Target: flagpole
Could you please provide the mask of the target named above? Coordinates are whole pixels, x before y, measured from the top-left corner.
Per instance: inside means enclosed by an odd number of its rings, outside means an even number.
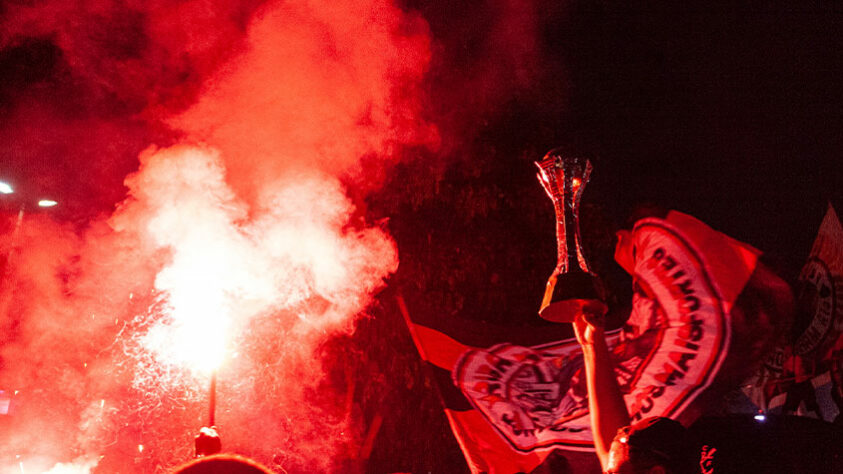
[[[208,426],[212,428],[215,424],[215,417],[216,395],[217,375],[217,371],[218,370],[214,369],[211,374],[210,380],[209,395],[209,421]]]
[[[215,425],[216,392],[217,378],[217,370],[215,369],[210,373],[209,394],[209,411],[208,426],[200,428],[199,433],[194,439],[195,451],[195,457],[211,455],[221,452],[222,447],[220,437],[216,430]]]

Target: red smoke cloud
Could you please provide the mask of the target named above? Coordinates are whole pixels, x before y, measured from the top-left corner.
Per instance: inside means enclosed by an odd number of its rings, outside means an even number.
[[[208,360],[217,357],[220,378],[218,420],[226,447],[295,473],[336,469],[356,441],[354,420],[328,382],[319,355],[321,346],[335,334],[349,331],[398,262],[394,244],[383,230],[363,220],[346,194],[347,182],[372,186],[360,159],[387,164],[405,145],[436,145],[436,129],[422,118],[419,90],[430,56],[425,22],[383,0],[350,2],[273,2],[268,4],[190,1],[172,9],[167,2],[103,2],[81,6],[49,1],[36,7],[8,7],[2,45],[12,47],[22,36],[51,36],[61,55],[53,64],[69,76],[55,88],[82,95],[80,110],[65,107],[51,89],[27,85],[40,107],[31,111],[23,100],[12,106],[17,117],[37,117],[42,124],[53,125],[89,160],[78,171],[87,190],[131,167],[131,153],[158,141],[140,155],[140,167],[125,181],[130,194],[110,217],[91,221],[82,230],[35,215],[25,215],[18,231],[4,235],[3,326],[1,389],[13,394],[11,415],[0,415],[0,468],[58,472],[160,472],[190,457],[192,436],[205,421]],[[40,161],[48,183],[73,174],[52,168],[63,163],[59,145],[48,145]],[[34,174],[22,159],[16,165],[24,176]]]
[[[187,132],[191,139],[208,142],[221,151],[230,179],[240,194],[253,196],[279,176],[289,174],[291,170],[315,170],[337,177],[350,171],[365,175],[365,170],[356,169],[361,157],[368,155],[389,156],[401,145],[431,144],[436,142],[436,131],[420,119],[421,107],[418,89],[429,59],[427,31],[424,21],[417,17],[406,15],[388,2],[370,0],[350,2],[283,2],[259,12],[252,25],[245,53],[234,61],[235,67],[225,69],[205,84],[204,92],[196,105],[171,122]]]
[[[195,0],[181,2],[101,0],[81,2],[49,1],[21,3],[3,2],[0,23],[0,69],[5,77],[0,92],[0,105],[5,115],[0,134],[6,146],[1,167],[4,179],[11,179],[40,192],[63,196],[61,216],[82,220],[110,210],[126,193],[121,180],[137,167],[137,154],[151,143],[169,146],[177,135],[159,122],[195,103],[201,83],[241,49],[251,15],[262,2],[246,0],[236,2]]]
[[[539,40],[544,18],[548,12],[561,8],[560,2],[527,2],[516,0],[481,0],[468,2],[416,2],[430,21],[434,37],[433,49],[436,53],[431,64],[431,80],[435,94],[430,100],[442,134],[443,152],[465,154],[479,131],[498,120],[501,106],[513,100],[525,106],[559,101],[548,88],[536,90],[535,83],[548,76],[552,77],[551,84],[562,84],[565,79],[563,73],[542,60],[546,57]],[[525,92],[534,92],[535,96],[524,96]]]
[[[135,114],[151,109],[167,114],[193,104],[197,88],[202,80],[238,51],[252,12],[264,2],[257,0],[229,2],[207,0],[190,0],[182,2],[101,0],[74,2],[48,0],[40,2],[19,4],[5,3],[0,45],[7,47],[28,38],[50,38],[60,51],[67,74],[63,79],[64,87],[76,87],[87,95],[86,99],[112,104],[116,102]],[[120,114],[123,109],[99,110],[113,116]]]

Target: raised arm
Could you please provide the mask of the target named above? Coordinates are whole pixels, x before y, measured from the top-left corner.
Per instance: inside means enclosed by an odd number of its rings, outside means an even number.
[[[589,401],[590,418],[596,451],[604,471],[607,469],[609,451],[614,437],[618,429],[629,424],[630,418],[613,370],[603,328],[603,315],[584,312],[578,316],[574,322],[575,335],[583,350]]]

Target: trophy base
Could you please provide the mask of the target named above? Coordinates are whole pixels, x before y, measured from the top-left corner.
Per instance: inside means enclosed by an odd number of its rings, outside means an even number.
[[[577,315],[583,312],[605,314],[608,309],[601,297],[601,285],[597,277],[591,274],[580,271],[573,271],[558,275],[552,275],[548,281],[539,316],[549,321],[556,322],[573,322]]]
[[[602,301],[594,299],[590,300],[582,299],[572,299],[550,304],[539,311],[539,316],[548,321],[559,323],[573,323],[577,315],[585,312],[597,314],[605,314],[609,308]]]

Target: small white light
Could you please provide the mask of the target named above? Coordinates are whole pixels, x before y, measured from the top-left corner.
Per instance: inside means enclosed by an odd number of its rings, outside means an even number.
[[[758,414],[754,416],[754,419],[759,422],[763,422],[766,420],[766,416],[763,414]]]
[[[52,207],[57,205],[58,204],[56,201],[48,199],[43,199],[38,201],[38,206],[41,207]]]
[[[0,193],[5,194],[12,194],[14,191],[12,187],[8,183],[0,181]]]

